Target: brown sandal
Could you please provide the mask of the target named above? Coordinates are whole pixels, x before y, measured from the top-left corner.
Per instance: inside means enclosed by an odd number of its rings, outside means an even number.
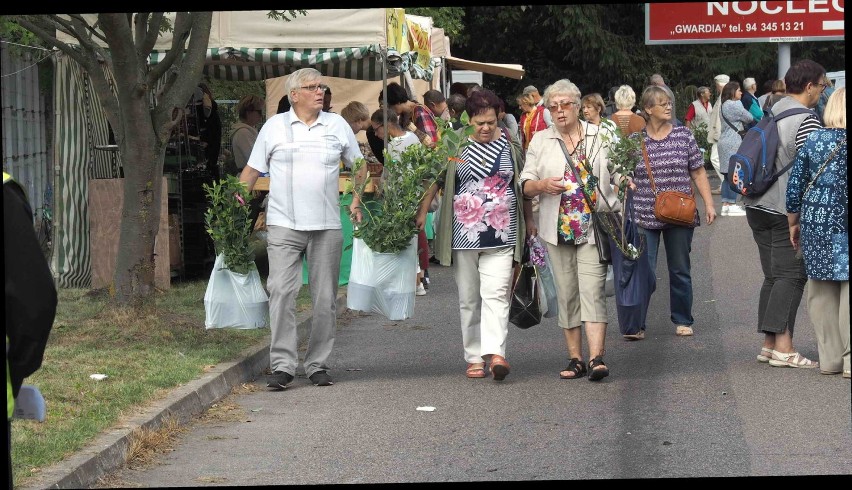
[[[479,363],[468,363],[466,371],[466,376],[469,378],[482,378],[486,377],[485,366],[485,362]]]

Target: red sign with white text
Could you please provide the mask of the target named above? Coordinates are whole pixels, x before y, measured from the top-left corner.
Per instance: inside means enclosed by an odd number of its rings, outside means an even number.
[[[692,2],[674,3],[646,3],[646,44],[681,44],[818,41],[844,40],[844,0],[795,0],[787,1]]]

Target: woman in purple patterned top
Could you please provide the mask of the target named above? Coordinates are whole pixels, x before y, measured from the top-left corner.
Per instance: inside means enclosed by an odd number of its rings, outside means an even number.
[[[702,155],[690,130],[684,126],[674,127],[671,122],[673,111],[673,95],[666,87],[650,86],[643,92],[640,103],[647,125],[642,135],[657,192],[672,190],[692,194],[692,182],[694,182],[703,201],[707,224],[711,224],[715,220],[716,214]],[[693,334],[691,267],[689,256],[694,227],[700,224],[697,210],[691,227],[668,224],[657,220],[654,214],[655,195],[651,187],[645,163],[641,162],[636,168],[631,185],[635,190],[634,201],[636,220],[646,239],[651,270],[655,270],[660,239],[664,240],[669,274],[671,319],[676,326],[676,336],[689,336]]]

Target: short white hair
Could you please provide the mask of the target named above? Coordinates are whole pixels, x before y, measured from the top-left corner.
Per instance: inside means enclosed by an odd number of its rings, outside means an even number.
[[[615,93],[614,98],[616,106],[619,110],[630,110],[636,104],[636,95],[634,90],[628,85],[621,85]]]
[[[756,81],[754,78],[748,77],[750,78],[745,78],[743,81],[743,88],[747,90],[749,90],[756,87]]]
[[[286,93],[288,94],[300,88],[305,83],[319,79],[323,76],[319,71],[313,68],[302,68],[292,73],[287,79],[285,85]]]
[[[582,95],[578,87],[567,79],[561,79],[548,86],[543,95],[543,105],[546,107],[550,105],[550,99],[557,94],[572,96],[576,99],[575,102],[579,104]]]

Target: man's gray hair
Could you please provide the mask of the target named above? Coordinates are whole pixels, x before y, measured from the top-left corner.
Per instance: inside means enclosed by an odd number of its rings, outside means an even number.
[[[285,89],[287,94],[298,90],[304,84],[320,79],[322,75],[319,71],[313,68],[302,68],[292,73],[287,79],[285,85]]]
[[[654,73],[649,79],[649,81],[651,85],[662,86],[666,86],[664,79],[663,79],[662,75]]]
[[[754,78],[750,77],[749,78],[745,78],[743,81],[743,88],[747,90],[749,90],[756,87],[756,81]]]
[[[539,92],[538,91],[538,90],[535,86],[531,85],[524,87],[522,94],[525,95],[535,93]]]
[[[568,79],[560,79],[547,87],[543,96],[543,105],[546,107],[550,105],[550,99],[556,95],[566,95],[574,97],[577,104],[579,104],[582,94],[578,87]]]

